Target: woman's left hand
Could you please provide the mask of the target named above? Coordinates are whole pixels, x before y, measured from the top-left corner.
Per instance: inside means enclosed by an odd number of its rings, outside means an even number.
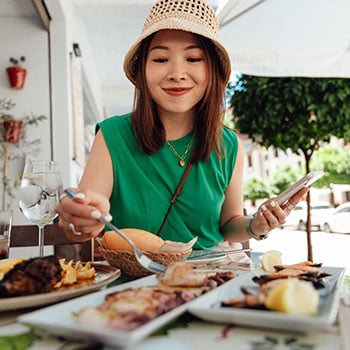
[[[297,204],[309,190],[309,187],[305,187],[298,192],[292,197],[282,206],[279,205],[275,198],[272,198],[264,202],[258,209],[256,214],[253,219],[251,223],[251,229],[255,235],[261,235],[268,234],[271,230],[276,228],[282,225],[286,222],[287,217]]]

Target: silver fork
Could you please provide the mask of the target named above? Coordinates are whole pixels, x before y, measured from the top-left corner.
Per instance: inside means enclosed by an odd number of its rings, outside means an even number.
[[[141,251],[130,238],[126,236],[122,231],[112,224],[101,215],[98,220],[110,229],[115,232],[125,240],[129,243],[133,250],[135,258],[139,263],[142,266],[147,270],[154,273],[161,274],[165,272],[166,268],[165,266],[158,263],[152,260],[145,255]],[[63,190],[70,198],[76,198],[76,193],[68,189]]]

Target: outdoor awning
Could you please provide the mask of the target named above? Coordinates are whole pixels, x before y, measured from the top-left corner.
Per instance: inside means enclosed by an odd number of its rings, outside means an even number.
[[[350,26],[349,22],[350,0],[228,0],[217,12],[221,25],[219,38],[231,54],[233,70],[246,74],[262,76],[293,76],[316,77],[350,77]]]

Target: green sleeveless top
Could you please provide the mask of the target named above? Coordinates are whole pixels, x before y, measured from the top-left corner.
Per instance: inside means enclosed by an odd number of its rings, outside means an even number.
[[[179,167],[179,161],[166,144],[155,153],[151,155],[144,154],[136,142],[131,125],[131,113],[123,116],[116,116],[108,118],[98,124],[96,130],[101,129],[112,160],[114,181],[113,190],[110,198],[112,221],[118,228],[139,228],[153,233],[157,232],[167,211],[170,200],[183,174],[185,167]],[[219,159],[213,150],[208,161],[193,165],[181,193],[175,201],[161,235],[162,239],[176,241],[187,242],[198,235],[198,239],[194,249],[210,249],[223,240],[223,236],[220,232],[220,213],[225,198],[224,193],[231,179],[235,164],[238,147],[237,135],[233,131],[223,127],[222,131],[225,148],[225,156]],[[171,142],[178,153],[183,155],[192,135],[190,134],[182,138]]]

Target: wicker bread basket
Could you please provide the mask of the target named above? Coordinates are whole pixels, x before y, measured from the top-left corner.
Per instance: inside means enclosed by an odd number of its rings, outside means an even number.
[[[152,274],[152,273],[141,266],[137,261],[133,253],[128,251],[116,251],[107,249],[101,244],[99,249],[103,257],[111,266],[119,268],[123,274],[137,278],[146,276]],[[186,251],[176,252],[147,252],[143,251],[143,253],[156,262],[168,266],[171,262],[184,261],[191,252],[192,248]]]

